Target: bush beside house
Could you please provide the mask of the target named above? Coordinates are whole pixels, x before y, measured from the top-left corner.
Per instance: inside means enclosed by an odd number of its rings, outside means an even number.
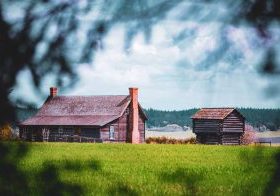
[[[7,124],[1,127],[0,128],[0,140],[8,140],[12,139],[12,134],[13,136],[12,131],[12,129],[10,125]]]
[[[246,145],[247,145],[251,144],[255,142],[257,137],[256,136],[256,132],[253,127],[254,126],[248,125],[250,124],[245,124],[245,130],[243,136],[241,138],[241,144]]]
[[[177,139],[165,137],[164,136],[162,137],[150,137],[146,139],[146,143],[149,144],[194,144],[196,143],[196,139],[195,138],[185,139]]]

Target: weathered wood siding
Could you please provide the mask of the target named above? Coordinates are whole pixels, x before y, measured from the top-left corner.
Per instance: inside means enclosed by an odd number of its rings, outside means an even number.
[[[58,137],[59,139],[58,135],[59,135],[58,131],[58,127],[48,127],[48,128],[50,131],[49,136],[49,140],[47,141],[52,142],[58,141]]]
[[[42,133],[43,132],[41,132],[39,127],[21,127],[20,130],[20,136],[23,140],[28,141],[41,141],[43,140]]]
[[[245,119],[235,110],[234,111],[227,116],[227,117],[222,120],[208,119],[193,119],[193,130],[197,137],[197,143],[204,144],[218,144],[233,145],[237,145],[241,143],[241,138],[244,132],[245,123]]]
[[[225,132],[243,132],[244,130],[244,119],[238,114],[239,113],[235,111],[233,112],[226,117],[223,121],[223,126],[222,131]]]
[[[144,143],[145,141],[145,120],[143,115],[141,114],[139,114],[138,127],[139,127],[140,137],[140,143]]]
[[[82,129],[86,128],[95,131],[100,131],[100,140],[107,142],[131,142],[131,133],[129,133],[129,117],[126,111],[120,118],[100,128],[88,126],[87,127],[75,126],[28,126],[20,127],[20,136],[23,140],[28,141],[43,141],[43,135],[43,130],[45,129],[49,130],[48,139],[44,141],[48,141],[52,142],[59,141],[65,141],[64,136],[75,136],[90,137],[90,135],[86,135],[82,133]],[[142,144],[145,140],[145,119],[143,114],[139,113],[139,118],[138,123],[140,135],[140,141]],[[114,139],[110,139],[109,130],[110,126],[114,126]]]
[[[211,133],[197,133],[196,136],[197,134],[196,140],[197,138],[197,143],[202,144],[215,144],[232,145],[238,145],[241,143],[241,139],[242,133],[223,133],[219,134]]]
[[[220,139],[220,135],[217,133],[197,133],[197,138],[196,136],[197,142],[197,143],[202,144],[220,144],[221,140]]]
[[[128,126],[128,115],[126,112],[124,115],[119,118],[118,125],[118,141],[123,142],[127,142],[127,138]]]
[[[99,131],[99,128],[93,127],[86,127],[66,126],[25,126],[20,128],[20,138],[26,141],[45,141],[54,142],[65,141],[67,136],[68,137],[80,136],[85,137],[92,137],[89,135],[85,135],[80,131],[84,128],[92,129],[95,131]],[[47,131],[48,133],[44,135],[44,131]]]
[[[127,140],[128,122],[128,115],[125,113],[118,119],[106,125],[101,128],[101,139],[105,141],[118,142],[126,142]],[[111,136],[109,134],[110,130],[110,126],[114,126],[114,139],[110,139],[109,137]]]
[[[101,128],[101,137],[104,141],[121,142],[131,142],[131,134],[129,130],[129,116],[127,112],[125,112],[120,118],[113,122],[108,124]],[[145,119],[143,115],[139,112],[138,127],[139,127],[140,137],[140,141],[142,144],[145,140]],[[110,126],[114,126],[115,131],[114,134],[114,140],[110,140],[109,137],[109,128]]]
[[[223,133],[221,136],[221,144],[228,145],[240,145],[241,141],[241,139],[242,133]]]
[[[222,126],[222,122],[219,120],[210,120],[204,119],[206,120],[194,120],[193,123],[193,128],[195,133],[204,132],[208,132],[206,133],[212,132],[216,133],[220,132],[220,130]]]
[[[100,130],[101,139],[104,141],[110,140],[109,139],[109,126],[107,125],[105,126],[103,126]]]
[[[52,127],[47,127],[45,128],[49,130],[49,137],[48,141],[52,142],[59,141],[63,141],[63,137],[66,136],[73,136],[75,134],[74,129],[74,127],[64,126],[59,126],[61,127],[55,126],[50,126]],[[43,127],[40,129],[41,131],[42,132]]]

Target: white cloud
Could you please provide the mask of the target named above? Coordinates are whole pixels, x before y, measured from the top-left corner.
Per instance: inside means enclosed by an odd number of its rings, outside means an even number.
[[[76,89],[69,91],[69,94],[128,94],[127,88],[131,86],[136,86],[140,88],[140,100],[143,106],[162,109],[180,109],[196,107],[217,107],[221,106],[256,107],[274,107],[276,103],[270,102],[263,103],[263,97],[261,97],[263,80],[255,73],[241,71],[216,73],[217,70],[228,70],[230,66],[222,62],[213,69],[200,71],[196,71],[195,64],[207,50],[213,50],[216,46],[216,33],[208,35],[207,31],[216,31],[217,26],[210,25],[213,29],[207,30],[207,27],[201,27],[192,45],[183,50],[176,45],[172,44],[172,39],[174,28],[169,32],[165,25],[169,25],[173,23],[169,22],[156,26],[153,34],[153,38],[151,44],[146,44],[142,35],[138,35],[131,46],[131,50],[129,54],[125,54],[123,50],[123,41],[124,29],[119,27],[109,34],[106,40],[104,51],[100,51],[97,55],[95,60],[91,66],[84,65],[77,68],[82,79],[77,85]],[[178,67],[178,63],[182,58],[187,58],[191,65]],[[239,47],[243,47],[247,44],[242,36],[242,31],[235,39],[242,39]],[[248,49],[246,58],[252,59],[249,49]]]
[[[201,60],[218,47],[219,35],[219,29],[220,27],[218,23],[201,24],[193,22],[181,22],[168,20],[154,26],[151,43],[147,44],[142,34],[138,34],[133,41],[128,54],[124,51],[124,38],[125,32],[123,26],[114,27],[105,39],[104,49],[97,52],[94,62],[90,65],[80,65],[77,69],[80,79],[74,88],[63,92],[68,95],[88,95],[111,94],[128,94],[128,87],[135,86],[140,88],[140,101],[145,108],[172,109],[181,109],[197,107],[220,107],[225,106],[248,107],[278,107],[277,102],[272,100],[268,100],[263,96],[263,90],[268,80],[259,76],[254,67],[259,57],[256,57],[257,50],[249,43],[247,38],[249,31],[236,28],[231,28],[228,35],[234,52],[241,52],[243,55],[241,62],[233,61],[227,62],[223,60],[215,64],[208,69],[197,70],[196,68]],[[34,89],[29,88],[30,84],[24,80],[24,77],[31,77],[26,73],[19,77],[18,86],[15,93],[21,97],[27,97],[26,92],[34,91]],[[174,36],[185,30],[190,31],[194,30],[196,33],[188,36],[178,42],[174,42]],[[42,103],[43,100],[39,101],[34,94],[27,99]],[[46,92],[51,84],[45,82]]]
[[[42,102],[42,97],[36,93],[36,89],[33,84],[32,81],[32,77],[31,72],[27,69],[23,69],[19,74],[16,81],[16,87],[15,87],[10,95],[10,97],[12,100],[16,100],[19,98],[23,99],[25,101],[32,103],[38,103]]]

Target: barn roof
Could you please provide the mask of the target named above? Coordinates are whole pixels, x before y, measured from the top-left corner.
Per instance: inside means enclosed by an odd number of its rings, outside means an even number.
[[[98,126],[102,126],[120,117],[128,106],[131,100],[130,96],[124,95],[108,95],[106,96],[61,96],[49,97],[41,108],[35,116],[21,123],[21,125],[83,125]],[[146,119],[145,114],[140,105],[139,106],[140,110]]]
[[[235,108],[202,108],[192,116],[192,119],[207,119],[220,120],[224,119],[230,114],[234,111],[236,111],[244,118]]]

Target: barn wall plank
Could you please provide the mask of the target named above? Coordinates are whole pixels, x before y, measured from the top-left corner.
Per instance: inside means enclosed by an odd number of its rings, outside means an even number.
[[[238,112],[235,111],[233,112],[224,119],[223,123],[223,127],[222,131],[225,132],[241,132],[239,133],[243,132],[244,123],[242,118],[240,116]]]

